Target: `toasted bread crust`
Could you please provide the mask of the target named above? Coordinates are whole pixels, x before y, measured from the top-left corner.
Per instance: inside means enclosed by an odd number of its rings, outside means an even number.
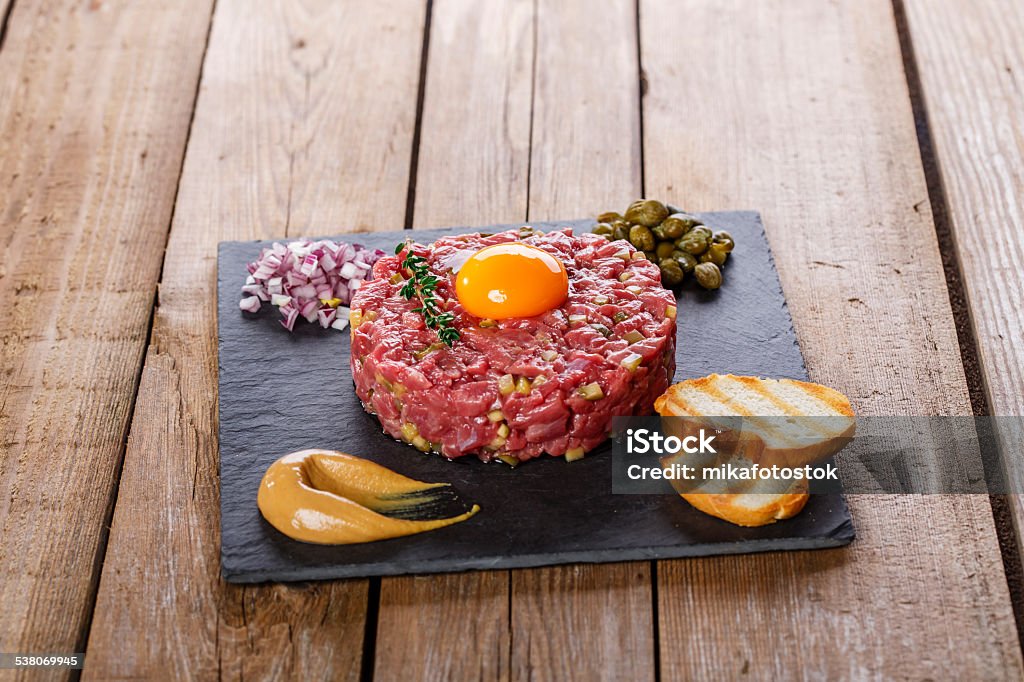
[[[836,453],[849,442],[855,432],[854,412],[848,398],[836,390],[814,383],[788,379],[773,380],[755,377],[713,374],[705,377],[683,381],[672,386],[655,401],[655,410],[662,416],[710,417],[730,416],[705,414],[687,400],[686,395],[705,394],[726,405],[739,416],[756,417],[742,400],[729,395],[726,384],[732,381],[739,383],[789,416],[815,416],[788,402],[771,389],[782,383],[793,387],[824,405],[824,416],[850,417],[849,425],[840,433],[823,434],[820,442],[792,447],[770,447],[754,432],[744,432],[739,439],[740,447],[735,454],[756,463],[776,464],[782,467],[797,467],[819,461]],[[761,526],[794,516],[802,510],[809,498],[808,485],[804,481],[791,487],[788,492],[777,495],[765,495],[763,505],[756,507],[738,504],[740,500],[751,501],[750,493],[709,493],[691,492],[681,493],[682,498],[702,512],[741,526]]]
[[[791,518],[802,510],[810,497],[806,491],[776,495],[769,504],[753,509],[736,505],[736,499],[743,494],[713,494],[691,493],[682,494],[681,497],[698,510],[737,525],[747,527],[763,526],[781,520]]]

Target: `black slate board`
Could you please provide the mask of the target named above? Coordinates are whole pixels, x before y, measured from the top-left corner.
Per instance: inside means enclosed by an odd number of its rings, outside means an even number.
[[[222,574],[230,582],[285,581],[536,566],[575,562],[603,562],[834,547],[850,543],[854,534],[847,507],[839,494],[813,495],[802,514],[791,520],[756,529],[740,528],[698,512],[673,495],[611,495],[610,445],[606,444],[577,463],[551,458],[530,461],[514,470],[497,462],[489,465],[467,459],[453,462],[421,453],[384,435],[375,419],[364,412],[355,395],[348,366],[349,335],[299,322],[293,335],[281,327],[276,309],[266,304],[255,316],[238,310],[246,267],[269,242],[221,242],[218,263],[218,308]],[[262,519],[255,502],[258,485],[268,465],[286,452],[312,447],[335,449],[364,456],[421,481],[449,481],[466,498],[481,505],[482,511],[467,522],[419,535],[366,544],[330,547],[299,543],[280,534]],[[677,381],[716,372],[804,379],[808,378],[759,215],[754,212],[721,212],[702,215],[709,227],[730,230],[739,246],[726,268],[726,285],[717,292],[705,292],[689,282],[680,295]],[[408,235],[425,242],[450,232],[497,231],[503,226],[407,232],[352,234],[338,238],[388,250]],[[592,220],[530,224],[541,229],[572,225],[577,231],[590,229]]]

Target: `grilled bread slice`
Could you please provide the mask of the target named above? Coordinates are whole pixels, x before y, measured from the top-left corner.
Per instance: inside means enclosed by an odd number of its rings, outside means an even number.
[[[788,379],[765,379],[753,377],[714,374],[706,377],[684,381],[673,385],[655,401],[655,408],[661,416],[695,417],[686,423],[706,425],[726,432],[718,442],[737,440],[737,446],[730,454],[748,459],[763,466],[797,467],[818,462],[836,453],[849,443],[855,432],[854,412],[848,399],[838,391],[818,384]]]
[[[728,460],[743,465],[757,463],[763,466],[797,467],[819,461],[837,452],[852,439],[855,428],[854,414],[848,399],[837,391],[817,384],[786,379],[777,380],[716,374],[675,384],[656,400],[655,407],[659,415],[691,417],[681,428],[693,429],[702,424],[723,431],[720,442],[728,444],[728,449],[720,454],[719,461]],[[778,481],[769,479],[740,485],[711,481],[676,488],[683,498],[698,510],[741,526],[761,526],[794,516],[802,510],[809,497],[807,481]],[[788,419],[809,416],[815,419]]]

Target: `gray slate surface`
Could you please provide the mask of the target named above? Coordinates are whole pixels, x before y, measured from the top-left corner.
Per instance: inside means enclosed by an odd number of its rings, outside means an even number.
[[[530,461],[514,470],[500,463],[486,464],[468,458],[454,462],[421,453],[384,435],[375,419],[364,412],[355,395],[348,366],[349,335],[299,321],[293,335],[280,326],[277,309],[267,304],[255,315],[239,311],[240,288],[246,276],[245,264],[272,242],[221,242],[218,263],[218,308],[222,574],[230,582],[287,581],[536,566],[576,562],[604,562],[832,547],[848,544],[855,534],[846,504],[839,494],[814,495],[799,517],[765,527],[746,530],[702,514],[675,496],[611,495],[610,444],[571,464],[553,457]],[[465,523],[414,536],[358,545],[328,547],[300,543],[283,536],[263,520],[255,504],[258,486],[267,466],[286,452],[313,447],[341,450],[371,459],[419,480],[451,482],[464,498],[480,504],[483,511]],[[676,381],[717,372],[807,379],[807,374],[758,213],[737,211],[702,214],[710,228],[730,230],[738,245],[725,270],[725,287],[708,293],[689,281],[680,294]],[[398,241],[410,236],[424,243],[449,232],[498,231],[504,226],[406,232],[351,234],[336,238],[390,251]],[[530,224],[541,229],[572,225],[577,231],[590,229],[591,220]]]

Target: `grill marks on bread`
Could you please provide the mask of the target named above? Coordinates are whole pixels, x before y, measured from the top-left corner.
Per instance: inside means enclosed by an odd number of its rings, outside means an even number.
[[[839,392],[821,385],[789,379],[763,379],[755,377],[716,374],[674,384],[654,404],[661,416],[693,417],[710,427],[728,431],[740,430],[742,437],[736,452],[720,455],[742,466],[750,466],[755,462],[763,466],[796,467],[817,462],[836,453],[849,442],[855,430],[854,413],[849,400]],[[676,487],[682,497],[699,510],[738,525],[758,526],[794,516],[803,508],[809,496],[806,481],[781,481],[770,479],[743,482],[703,481]]]
[[[839,415],[852,417],[854,413],[848,399],[836,390],[818,384],[788,379],[764,379],[755,377],[713,374],[706,377],[688,380],[672,386],[658,401],[658,412],[664,415],[691,416],[821,416]]]
[[[780,465],[794,466],[815,461],[806,457],[823,458],[844,446],[852,435],[854,426],[852,406],[847,398],[837,391],[817,384],[789,379],[763,379],[755,377],[714,374],[703,378],[688,380],[674,385],[655,402],[656,411],[663,416],[681,416],[707,418],[709,425],[727,429],[735,428],[735,423],[715,419],[721,417],[743,417],[743,433],[759,437],[774,456],[781,456]]]

